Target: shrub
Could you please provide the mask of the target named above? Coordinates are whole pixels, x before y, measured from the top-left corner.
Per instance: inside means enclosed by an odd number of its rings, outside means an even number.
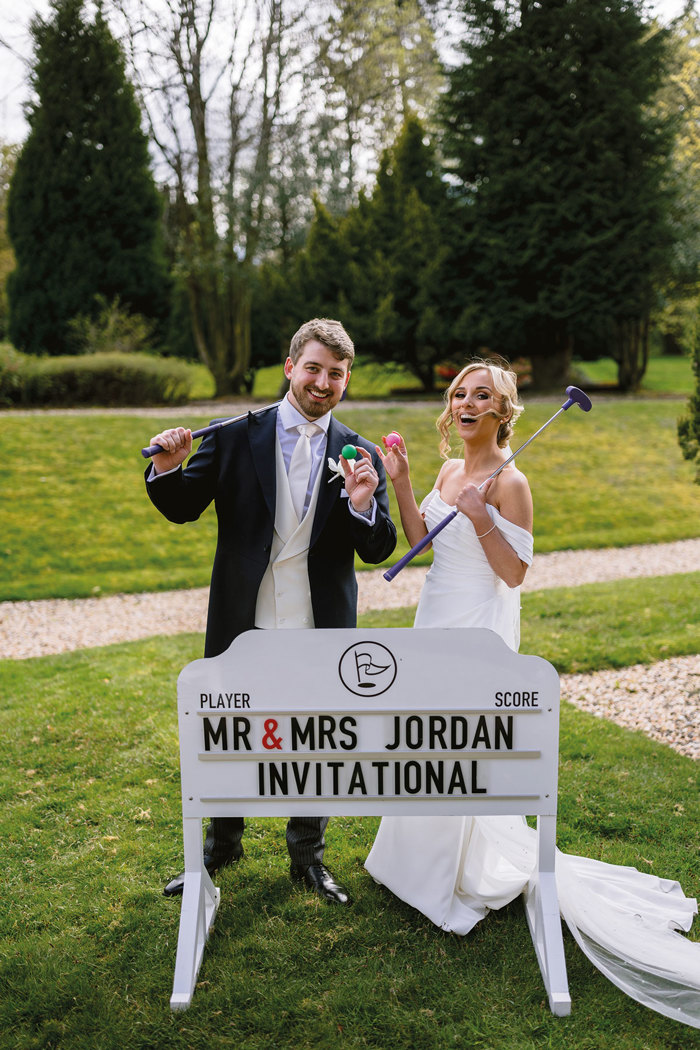
[[[22,398],[23,374],[27,359],[25,355],[16,350],[8,343],[0,343],[0,406],[5,406],[15,404]]]
[[[95,299],[98,312],[95,319],[88,314],[79,315],[67,323],[75,353],[86,354],[107,353],[111,352],[124,353],[146,352],[153,346],[156,324],[140,314],[132,312],[122,304],[117,296],[109,303],[104,296],[96,295]]]
[[[0,398],[4,393],[5,404],[45,406],[58,405],[63,407],[79,405],[117,406],[124,405],[181,404],[190,399],[194,375],[190,367],[184,362],[142,354],[105,353],[90,355],[38,358],[20,354],[3,346],[0,356]]]

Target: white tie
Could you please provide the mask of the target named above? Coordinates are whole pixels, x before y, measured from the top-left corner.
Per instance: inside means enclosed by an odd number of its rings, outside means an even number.
[[[288,478],[293,505],[299,522],[303,519],[305,501],[308,488],[312,462],[311,451],[311,438],[319,429],[315,423],[300,424],[295,428],[300,435],[295,446],[290,463]]]

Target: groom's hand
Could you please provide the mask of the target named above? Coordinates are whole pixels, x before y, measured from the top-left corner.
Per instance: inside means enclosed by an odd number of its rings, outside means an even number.
[[[180,427],[164,431],[152,437],[150,444],[159,444],[164,451],[153,456],[152,463],[156,475],[167,472],[180,465],[191,454],[192,444],[192,437],[191,430]]]
[[[353,471],[348,462],[341,455],[340,459],[345,475],[345,487],[354,508],[358,513],[364,513],[369,510],[374,493],[378,485],[378,475],[373,465],[370,453],[365,448],[357,447],[357,451],[359,458],[354,461],[355,467]]]

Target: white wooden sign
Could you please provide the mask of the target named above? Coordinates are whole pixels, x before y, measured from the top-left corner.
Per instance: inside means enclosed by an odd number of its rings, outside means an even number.
[[[559,717],[559,679],[553,667],[541,658],[516,654],[492,631],[471,629],[381,630],[252,631],[240,636],[222,656],[191,662],[178,677],[178,704],[186,873],[172,1009],[189,1006],[206,938],[220,898],[202,863],[201,818],[217,816],[508,814],[538,815],[539,864],[528,893],[528,918],[553,1011],[562,1015],[570,1011],[554,873]]]

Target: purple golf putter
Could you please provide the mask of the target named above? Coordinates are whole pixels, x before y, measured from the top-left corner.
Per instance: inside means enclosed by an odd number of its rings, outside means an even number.
[[[591,411],[592,402],[585,392],[574,386],[566,387],[567,399],[557,412],[493,472],[477,487],[481,489],[486,482],[497,476],[510,462],[563,412],[567,411],[572,405],[576,404],[585,412]],[[455,518],[459,511],[455,509],[444,518],[404,556],[382,575],[389,582],[408,564]]]
[[[244,419],[250,415],[255,416],[262,412],[266,411],[269,406],[265,406],[262,408],[243,413],[237,416],[218,421],[205,427],[192,432],[193,439],[205,436],[231,424]],[[157,444],[148,447],[142,448],[141,453],[144,458],[148,459],[159,453],[167,451]]]

